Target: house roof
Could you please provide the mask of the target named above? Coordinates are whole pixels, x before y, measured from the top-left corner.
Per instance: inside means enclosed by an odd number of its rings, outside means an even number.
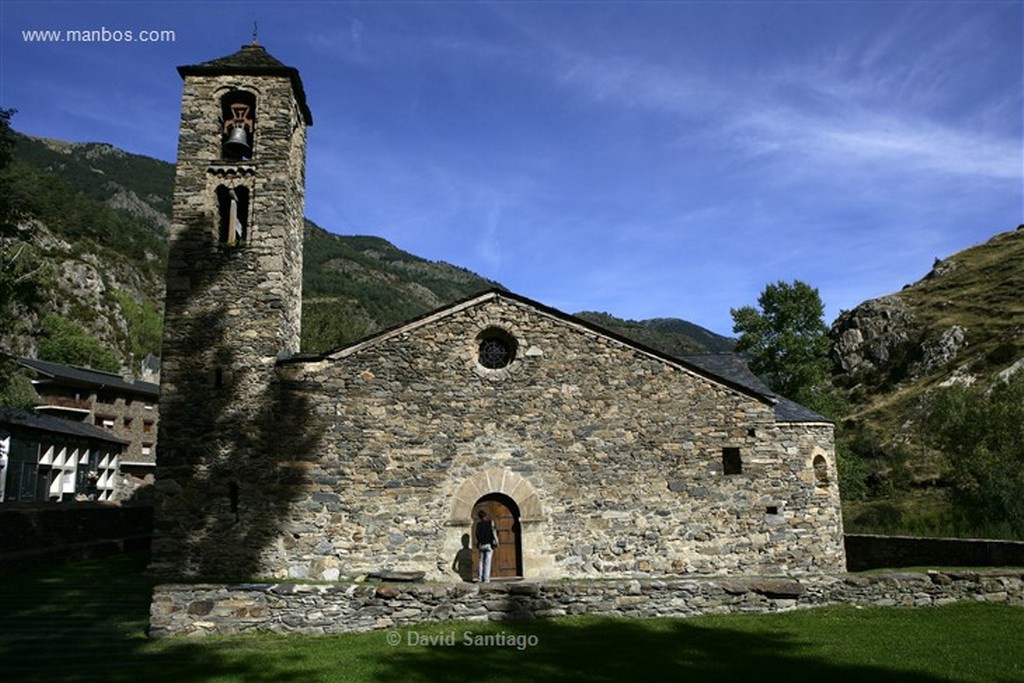
[[[731,353],[691,355],[678,357],[669,355],[606,329],[523,296],[501,289],[490,289],[378,332],[352,343],[322,354],[295,356],[280,362],[287,363],[316,362],[344,357],[370,345],[492,299],[503,298],[532,308],[543,314],[548,315],[616,341],[643,353],[684,368],[701,376],[755,398],[774,407],[776,419],[783,422],[830,422],[826,418],[775,393],[753,374],[742,357]]]
[[[130,443],[113,435],[109,431],[84,423],[52,417],[22,410],[0,407],[0,424],[45,433],[53,433],[116,444],[124,446]]]
[[[311,126],[313,122],[311,113],[307,103],[302,81],[296,68],[287,66],[269,54],[264,47],[254,42],[251,44],[242,46],[240,50],[232,54],[195,65],[184,65],[177,68],[179,75],[183,78],[190,75],[207,76],[234,75],[258,75],[281,76],[290,78],[295,96],[307,126]]]
[[[122,393],[139,395],[157,400],[160,392],[158,384],[139,381],[127,382],[118,374],[91,369],[26,358],[17,358],[18,362],[22,365],[29,368],[46,377],[76,385],[99,389],[106,389]]]
[[[754,390],[774,398],[776,420],[783,422],[831,422],[831,420],[809,409],[774,392],[751,371],[746,361],[741,355],[735,353],[690,354],[682,357],[686,361],[704,368],[715,375],[729,378]]]

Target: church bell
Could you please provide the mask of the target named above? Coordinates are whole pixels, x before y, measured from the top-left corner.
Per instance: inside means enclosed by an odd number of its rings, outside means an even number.
[[[236,123],[230,127],[227,138],[223,144],[223,151],[226,157],[237,159],[247,158],[251,156],[251,148],[248,141],[248,135],[245,125],[241,123]]]

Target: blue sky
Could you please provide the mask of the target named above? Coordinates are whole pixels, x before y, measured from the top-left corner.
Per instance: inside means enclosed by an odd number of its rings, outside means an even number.
[[[820,289],[829,323],[843,309],[898,289],[926,274],[934,261],[1024,222],[1022,140],[1023,2],[106,2],[3,2],[0,9],[0,106],[18,108],[14,128],[30,134],[76,141],[100,141],[170,161],[175,159],[181,82],[174,68],[230,54],[250,40],[254,18],[261,42],[273,56],[300,70],[314,118],[307,159],[307,216],[335,233],[379,235],[416,255],[460,265],[567,313],[595,309],[627,318],[680,317],[731,335],[730,308],[754,303],[767,282],[801,279]],[[111,31],[172,30],[174,42],[45,43],[25,41],[23,30],[104,29]]]

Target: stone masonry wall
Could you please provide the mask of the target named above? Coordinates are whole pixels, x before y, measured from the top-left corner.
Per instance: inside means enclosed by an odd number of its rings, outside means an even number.
[[[301,469],[308,484],[282,519],[279,538],[263,549],[261,577],[331,579],[381,570],[424,571],[430,579],[454,579],[453,563],[470,528],[470,510],[479,497],[495,492],[507,495],[520,511],[522,573],[525,577],[652,576],[679,573],[777,574],[844,570],[844,562],[831,424],[776,424],[772,407],[764,401],[508,297],[494,296],[403,328],[320,361],[285,365],[285,386],[312,406],[316,432],[323,436],[315,453],[296,453],[287,466]],[[491,327],[505,330],[519,342],[515,361],[505,369],[487,370],[476,361],[478,337]],[[723,474],[723,448],[739,448],[743,473]],[[816,478],[812,460],[819,455],[827,461],[828,477]]]
[[[280,473],[274,455],[300,445],[282,440],[287,425],[302,424],[289,411],[302,408],[283,399],[277,389],[277,360],[298,351],[300,328],[305,139],[305,125],[289,75],[192,75],[185,77],[172,226],[170,232],[162,366],[160,450],[157,471],[153,573],[164,576],[219,575],[257,571],[252,555],[266,544],[265,535],[276,533],[279,508],[288,505],[299,478]],[[239,90],[253,95],[256,105],[251,159],[225,159],[221,149],[223,95]],[[219,240],[220,207],[217,192],[220,187],[248,189],[249,201],[245,239],[230,245]],[[251,493],[245,502],[251,514],[238,516],[242,488]]]
[[[400,628],[426,622],[453,620],[523,620],[581,614],[610,617],[675,617],[734,612],[775,612],[842,603],[865,605],[918,607],[938,606],[959,601],[978,601],[1024,606],[1024,570],[972,572],[940,572],[859,576],[821,576],[793,579],[686,579],[470,584],[347,584],[325,585],[301,584],[179,585],[156,586],[151,610],[150,635],[155,637],[268,631],[286,633],[325,634]]]

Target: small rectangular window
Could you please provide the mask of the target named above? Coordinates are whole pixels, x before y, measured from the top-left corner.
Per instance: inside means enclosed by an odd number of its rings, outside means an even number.
[[[735,447],[727,447],[722,449],[722,455],[723,473],[726,475],[742,474],[742,462],[740,454],[740,449]]]

